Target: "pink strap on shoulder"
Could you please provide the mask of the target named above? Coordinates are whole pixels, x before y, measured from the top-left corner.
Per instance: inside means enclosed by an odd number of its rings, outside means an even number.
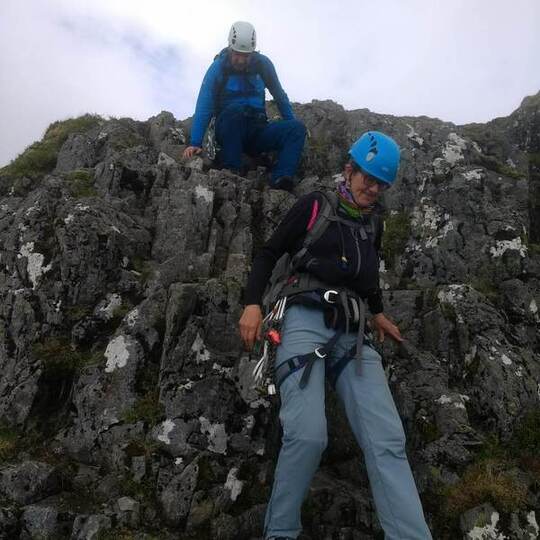
[[[318,214],[319,208],[319,204],[318,200],[314,200],[310,219],[308,223],[307,230],[308,231],[310,231],[313,227],[315,223]]]

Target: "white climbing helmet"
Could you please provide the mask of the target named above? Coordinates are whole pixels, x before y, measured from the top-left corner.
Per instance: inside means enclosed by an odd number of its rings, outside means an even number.
[[[236,21],[231,27],[229,34],[228,41],[229,47],[233,50],[238,52],[249,53],[254,52],[256,45],[256,33],[252,23],[241,21]]]

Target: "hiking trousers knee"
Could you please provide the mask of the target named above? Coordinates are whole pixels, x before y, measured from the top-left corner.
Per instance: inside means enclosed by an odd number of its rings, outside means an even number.
[[[284,120],[268,123],[264,114],[256,113],[242,106],[232,106],[220,113],[216,120],[215,132],[217,141],[221,148],[220,157],[222,166],[235,170],[241,170],[243,152],[253,155],[257,155],[266,152],[278,152],[277,162],[272,172],[272,185],[280,178],[284,176],[294,176],[300,160],[305,140],[306,130],[302,122],[295,120]]]
[[[380,355],[371,347],[364,345],[362,352],[361,369],[358,375],[354,361],[349,362],[337,380],[336,389],[356,439],[362,449],[378,518],[385,533],[385,540],[428,540],[432,538],[425,520],[420,500],[405,451],[405,433],[388,386]],[[356,334],[341,335],[330,359],[317,361],[313,367],[307,386],[300,390],[299,383],[304,369],[290,374],[280,387],[281,406],[280,419],[283,430],[282,444],[275,472],[273,488],[265,519],[265,538],[276,536],[297,538],[301,531],[301,506],[327,443],[327,426],[325,412],[325,361],[334,362],[347,353],[356,343]],[[282,328],[282,343],[277,352],[276,365],[294,356],[311,352],[328,341],[335,332],[325,326],[322,311],[295,304],[287,310]]]

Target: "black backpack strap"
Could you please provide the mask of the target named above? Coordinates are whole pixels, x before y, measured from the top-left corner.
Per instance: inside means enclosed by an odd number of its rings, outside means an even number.
[[[373,244],[377,252],[379,252],[381,248],[382,244],[382,239],[384,231],[384,219],[382,215],[378,213],[374,213],[371,217],[371,222],[373,230],[372,238]]]
[[[321,203],[321,207],[318,211],[315,223],[311,229],[307,231],[302,247],[292,258],[292,268],[294,272],[301,262],[311,245],[315,243],[325,232],[332,218],[337,218],[336,210],[337,208],[337,195],[332,192],[324,192],[320,191],[319,194],[322,195]]]
[[[323,192],[319,192],[322,196],[322,206],[319,211],[315,224],[308,233],[304,241],[304,247],[308,247],[315,243],[324,233],[326,230],[332,217],[336,219],[337,215],[336,211],[338,202],[337,194],[333,192]]]

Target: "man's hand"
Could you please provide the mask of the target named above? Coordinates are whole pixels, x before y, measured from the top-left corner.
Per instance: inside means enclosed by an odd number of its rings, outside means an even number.
[[[245,346],[246,350],[251,351],[256,340],[261,340],[262,320],[263,320],[261,308],[258,304],[253,304],[245,307],[239,322],[239,326],[240,334]]]
[[[404,340],[401,335],[399,328],[382,313],[377,313],[371,320],[371,325],[373,329],[377,334],[377,340],[382,343],[384,340],[386,334],[391,338],[398,342],[403,342]]]
[[[189,159],[198,154],[202,152],[202,148],[195,146],[189,146],[184,150],[183,154],[183,158]]]

